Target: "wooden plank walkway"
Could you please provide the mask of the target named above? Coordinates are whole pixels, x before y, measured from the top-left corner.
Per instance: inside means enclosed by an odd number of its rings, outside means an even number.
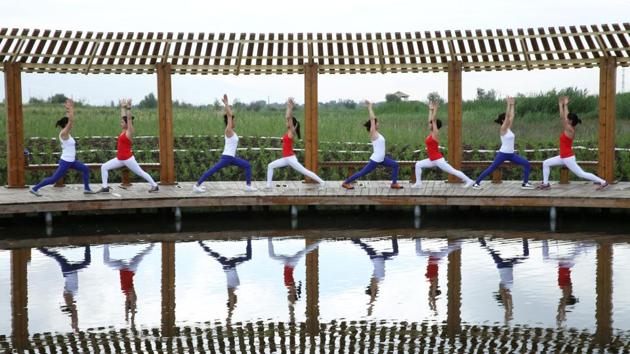
[[[252,182],[257,191],[251,192],[244,191],[244,181],[234,182],[211,182],[205,184],[209,191],[200,195],[191,193],[193,182],[182,182],[175,186],[161,186],[159,193],[149,194],[147,184],[137,183],[127,189],[112,185],[114,191],[109,194],[83,195],[81,185],[68,185],[62,188],[48,187],[41,190],[43,197],[35,197],[25,189],[0,188],[0,214],[58,211],[79,211],[148,208],[187,207],[300,205],[418,205],[465,206],[564,207],[630,208],[630,182],[620,182],[600,192],[595,191],[596,186],[589,182],[579,181],[566,185],[552,184],[552,190],[521,190],[519,181],[506,181],[501,184],[484,183],[482,190],[467,189],[461,184],[449,184],[442,181],[425,181],[422,188],[412,189],[407,182],[402,183],[405,188],[401,190],[390,190],[388,181],[360,181],[354,190],[346,190],[340,187],[342,181],[328,181],[325,188],[296,181],[277,181],[271,190],[264,189],[264,182]]]

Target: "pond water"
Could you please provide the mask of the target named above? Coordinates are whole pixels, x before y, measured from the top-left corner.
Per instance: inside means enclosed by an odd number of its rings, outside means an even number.
[[[461,229],[433,227],[425,229],[323,229],[196,232],[110,235],[12,240],[0,252],[0,345],[3,350],[60,351],[67,346],[69,352],[155,352],[169,351],[226,352],[408,352],[465,350],[546,352],[551,351],[630,350],[630,235],[491,229]]]

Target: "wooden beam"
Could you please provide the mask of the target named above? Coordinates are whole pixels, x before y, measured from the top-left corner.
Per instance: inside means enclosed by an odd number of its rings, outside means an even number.
[[[448,63],[448,162],[456,169],[461,170],[462,152],[462,62],[452,61]],[[462,183],[457,177],[450,175],[448,177],[449,183]]]
[[[317,174],[318,166],[318,70],[319,66],[315,63],[306,63],[304,66],[304,79],[305,89],[304,94],[305,104],[304,108],[305,112],[305,167]],[[315,183],[310,178],[306,178],[307,183]]]
[[[305,268],[306,266],[306,325],[308,334],[314,337],[319,334],[319,317],[320,313],[319,308],[319,274],[318,249],[316,249],[306,255]],[[305,239],[305,247],[308,247],[317,240],[312,239]]]
[[[610,343],[612,339],[612,329],[613,287],[612,260],[613,252],[611,243],[600,243],[597,250],[596,281],[596,326],[595,339],[598,344],[605,345]]]
[[[162,336],[167,337],[173,336],[175,328],[175,253],[175,242],[169,241],[167,242],[162,242],[162,267],[161,290],[161,322]]]
[[[24,147],[23,122],[22,96],[21,77],[21,70],[20,63],[14,63],[4,62],[5,91],[7,128],[7,179],[9,188],[25,188],[25,164],[23,151]]]
[[[616,109],[615,105],[616,91],[616,57],[602,57],[599,64],[600,72],[599,99],[599,112],[598,157],[598,172],[599,176],[609,182],[614,181],[615,175],[615,131]]]
[[[14,348],[19,349],[20,351],[28,349],[29,344],[28,323],[28,294],[27,265],[30,260],[30,248],[23,248],[21,249],[15,249],[11,251],[11,295],[12,325],[12,334],[11,336]]]
[[[174,147],[173,124],[172,92],[171,85],[171,64],[159,64],[156,66],[158,86],[158,109],[159,131],[160,165],[160,184],[167,185],[171,185],[175,184]]]
[[[461,330],[461,249],[457,249],[448,255],[448,259],[447,278],[448,282],[447,287],[447,326],[449,337],[453,337],[459,334]],[[449,244],[455,241],[449,240]]]

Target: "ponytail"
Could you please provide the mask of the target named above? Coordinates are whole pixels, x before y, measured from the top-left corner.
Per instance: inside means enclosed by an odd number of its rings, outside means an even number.
[[[63,117],[56,122],[55,127],[59,127],[63,129],[65,128],[68,123],[69,119],[68,117]]]
[[[298,120],[294,117],[292,117],[292,120],[296,134],[299,140],[300,139],[301,139],[300,129],[300,125]]]

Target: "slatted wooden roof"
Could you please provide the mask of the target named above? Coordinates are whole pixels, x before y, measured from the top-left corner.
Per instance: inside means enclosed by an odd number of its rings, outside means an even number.
[[[619,66],[630,66],[630,23],[601,25],[497,30],[470,30],[379,33],[267,33],[153,33],[95,32],[5,28],[0,29],[0,62],[21,62],[24,71],[43,73],[153,73],[157,63],[170,63],[175,74],[247,75],[252,74],[294,74],[303,72],[303,63],[318,62],[320,73],[350,74],[365,73],[446,72],[448,61],[462,61],[464,71],[542,69],[595,67],[601,57],[616,57]]]
[[[207,322],[189,326],[175,327],[169,338],[158,328],[124,329],[106,328],[90,329],[73,333],[36,333],[29,337],[25,349],[32,353],[102,353],[269,353],[315,353],[333,352],[347,353],[411,353],[431,351],[437,353],[476,352],[595,352],[627,352],[630,348],[627,332],[620,331],[607,343],[599,343],[596,336],[584,330],[519,326],[512,327],[463,325],[458,336],[450,336],[446,325],[428,323],[345,321],[320,324],[317,333],[309,333],[306,323],[274,322],[257,321],[232,324]],[[10,338],[0,336],[0,349],[8,353],[21,351],[13,346]]]

